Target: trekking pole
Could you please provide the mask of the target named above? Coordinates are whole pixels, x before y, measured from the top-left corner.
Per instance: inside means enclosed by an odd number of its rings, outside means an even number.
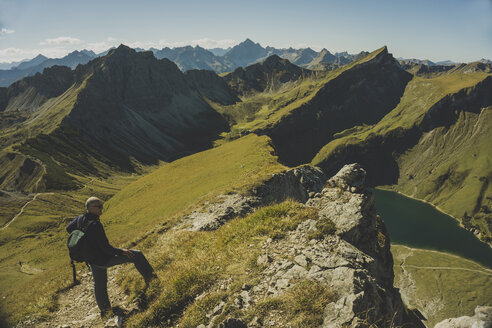
[[[76,275],[76,270],[75,265],[72,259],[71,262],[72,267],[73,279],[73,285],[76,285],[77,284]]]

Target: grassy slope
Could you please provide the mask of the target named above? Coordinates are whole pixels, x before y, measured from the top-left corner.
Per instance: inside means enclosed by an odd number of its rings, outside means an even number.
[[[297,81],[291,83],[287,83],[277,91],[269,93],[261,93],[243,98],[241,102],[228,106],[223,106],[213,103],[212,106],[227,118],[233,125],[228,136],[235,137],[246,131],[252,131],[264,129],[275,124],[286,116],[291,112],[305,104],[315,97],[317,93],[325,84],[334,79],[344,72],[356,66],[372,60],[387,47],[383,47],[371,53],[365,57],[357,61],[332,71],[328,72],[317,72],[312,76],[303,78]]]
[[[440,127],[423,136],[420,143],[402,155],[399,159],[399,165],[401,169],[401,175],[399,179],[397,189],[405,194],[431,202],[456,217],[461,218],[466,214],[471,217],[471,222],[463,223],[478,226],[485,236],[492,236],[492,225],[489,212],[492,207],[492,160],[490,150],[490,140],[492,140],[492,106],[479,113],[461,112],[456,124],[448,128]],[[448,147],[442,147],[443,143]]]
[[[201,324],[208,324],[209,320],[206,315],[222,301],[228,303],[216,323],[230,316],[241,318],[248,322],[256,316],[261,320],[271,310],[285,311],[282,317],[295,327],[318,326],[322,323],[322,310],[327,303],[331,301],[334,294],[324,286],[318,286],[313,282],[301,284],[282,297],[267,298],[254,307],[244,310],[239,310],[231,306],[234,302],[234,294],[239,293],[244,284],[254,285],[259,278],[262,267],[257,265],[256,260],[266,239],[271,238],[282,238],[286,232],[295,229],[299,223],[315,215],[315,210],[303,207],[297,203],[289,201],[261,209],[245,218],[232,220],[216,231],[195,233],[184,231],[171,231],[147,243],[152,250],[156,270],[162,280],[161,287],[155,286],[145,294],[145,299],[152,300],[146,310],[132,318],[129,327],[147,327],[160,326],[163,318],[171,318],[182,327],[195,327]],[[130,291],[141,289],[141,279],[132,267],[119,274],[123,284]],[[205,296],[196,301],[196,297],[205,292]],[[220,284],[226,284],[229,288],[221,288]]]
[[[49,99],[35,112],[28,116],[25,120],[6,129],[0,130],[0,143],[4,146],[15,144],[30,138],[33,138],[42,133],[44,134],[48,134],[58,127],[63,118],[70,112],[74,105],[81,90],[84,89],[87,79],[91,77],[89,75],[82,83],[73,85],[58,97]]]
[[[248,189],[260,181],[269,177],[274,173],[284,169],[283,165],[278,164],[268,137],[259,137],[255,135],[250,135],[217,148],[189,156],[168,164],[148,175],[128,185],[107,202],[102,220],[112,244],[116,246],[130,245],[158,225],[167,225],[191,208],[200,205],[200,201],[210,200],[219,193]],[[28,313],[44,314],[56,304],[55,290],[68,286],[71,280],[71,270],[65,244],[67,235],[64,229],[69,217],[79,214],[83,208],[83,201],[89,196],[95,194],[107,199],[132,178],[121,178],[108,183],[99,182],[95,180],[86,187],[77,192],[49,194],[43,194],[26,208],[25,212],[5,230],[1,231],[0,250],[0,304],[3,314],[12,323]],[[21,274],[18,261],[44,271],[35,275]],[[34,287],[25,291],[26,283]]]
[[[255,135],[250,135],[218,147],[177,160],[146,176],[125,188],[111,199],[107,204],[107,211],[103,219],[110,225],[114,225],[114,232],[123,243],[131,240],[148,229],[149,225],[162,224],[169,220],[173,220],[179,214],[200,202],[213,200],[214,196],[223,193],[250,189],[253,185],[284,169],[282,165],[278,164],[268,137],[259,137]],[[124,233],[131,228],[134,234]]]
[[[492,301],[492,271],[483,267],[478,264],[460,257],[441,252],[418,249],[411,249],[407,247],[393,244],[391,250],[393,254],[395,265],[395,285],[400,288],[408,284],[407,273],[413,282],[414,288],[404,288],[402,293],[409,301],[407,306],[419,309],[427,318],[426,326],[432,327],[441,320],[448,318],[474,314],[475,306],[490,305]],[[401,264],[407,274],[402,273]]]
[[[484,239],[491,235],[492,231],[484,215],[473,213],[479,196],[486,200],[492,197],[492,187],[490,183],[481,197],[480,192],[483,185],[483,177],[490,179],[490,162],[489,141],[492,136],[491,109],[486,109],[480,114],[461,112],[456,123],[449,128],[439,127],[423,135],[417,145],[397,158],[400,173],[398,184],[393,188],[408,195],[429,201],[456,218],[461,218],[466,211],[469,215],[476,214],[471,222],[484,233]],[[472,87],[490,75],[485,73],[464,74],[460,72],[455,72],[430,79],[416,77],[408,84],[399,105],[375,125],[354,128],[338,134],[338,138],[327,144],[312,160],[313,165],[322,165],[348,146],[364,147],[371,139],[393,135],[401,135],[422,123],[426,114],[433,105],[447,95],[453,94],[467,87]],[[443,184],[442,179],[448,175],[452,177]]]
[[[427,79],[415,76],[408,84],[398,106],[384,117],[381,121],[374,125],[359,128],[353,133],[346,135],[342,133],[340,138],[334,140],[321,149],[317,155],[313,158],[312,163],[316,165],[328,159],[331,154],[336,151],[338,147],[346,147],[347,145],[363,143],[368,139],[376,135],[384,136],[396,130],[402,129],[407,130],[421,123],[430,107],[447,95],[455,93],[464,88],[471,87],[475,85],[486,78],[489,74],[483,73],[463,74],[457,71],[456,73],[445,75],[432,79]]]
[[[17,214],[27,201],[33,199],[24,194],[18,193],[14,193],[10,196],[0,197],[0,227],[5,225],[9,220]]]
[[[125,185],[136,178],[131,176],[118,176],[104,181],[80,177],[79,179],[88,185],[79,190],[69,192],[41,193],[35,200],[25,207],[24,212],[6,228],[0,231],[0,316],[5,318],[11,324],[27,314],[43,315],[56,306],[56,291],[68,287],[71,282],[71,271],[66,244],[67,234],[64,227],[72,218],[81,213],[86,199],[92,195],[96,195],[106,200]],[[18,265],[21,260],[22,266]]]
[[[54,159],[47,155],[30,149],[25,144],[34,140],[41,135],[49,135],[58,128],[62,120],[68,115],[75,104],[79,93],[84,87],[89,76],[82,83],[73,85],[58,97],[49,99],[35,112],[30,114],[24,113],[19,113],[23,120],[8,127],[0,130],[0,145],[2,145],[0,152],[0,158],[5,159],[7,153],[19,153],[14,161],[5,160],[3,165],[0,168],[0,176],[6,177],[0,186],[11,184],[8,186],[12,188],[12,184],[17,185],[20,189],[30,191],[43,190],[47,187],[53,189],[57,187],[76,187],[73,180],[63,172],[63,170]],[[18,176],[19,161],[23,161],[27,157],[38,159],[42,162],[43,169],[39,173],[21,182],[12,182]],[[42,181],[38,178],[45,176]]]

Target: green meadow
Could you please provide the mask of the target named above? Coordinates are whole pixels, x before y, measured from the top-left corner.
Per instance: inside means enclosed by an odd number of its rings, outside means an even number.
[[[453,255],[441,252],[410,248],[402,245],[392,245],[391,249],[394,260],[395,286],[401,288],[406,285],[403,298],[409,308],[419,308],[426,319],[425,323],[428,327],[432,327],[438,322],[448,318],[464,316],[473,316],[475,307],[479,305],[487,305],[492,303],[492,270],[483,267],[475,262]]]

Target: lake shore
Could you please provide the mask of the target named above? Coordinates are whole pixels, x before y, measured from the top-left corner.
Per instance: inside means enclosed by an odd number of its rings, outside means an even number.
[[[457,221],[458,225],[465,230],[471,232],[481,243],[488,245],[492,250],[492,242],[488,243],[480,239],[479,235],[480,233],[479,232],[477,236],[476,229],[474,232],[470,229],[468,229],[463,225],[461,220],[449,213],[448,213],[438,206],[426,200],[417,198],[406,194],[390,187],[382,186],[378,186],[373,188],[381,190],[394,192],[402,196],[421,202],[429,205],[438,211],[452,218]]]

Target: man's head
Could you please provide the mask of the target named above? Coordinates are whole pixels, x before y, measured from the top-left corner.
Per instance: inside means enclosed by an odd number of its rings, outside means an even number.
[[[98,215],[102,215],[103,201],[96,197],[91,197],[89,198],[88,198],[85,204],[86,206],[87,212],[93,214]]]

